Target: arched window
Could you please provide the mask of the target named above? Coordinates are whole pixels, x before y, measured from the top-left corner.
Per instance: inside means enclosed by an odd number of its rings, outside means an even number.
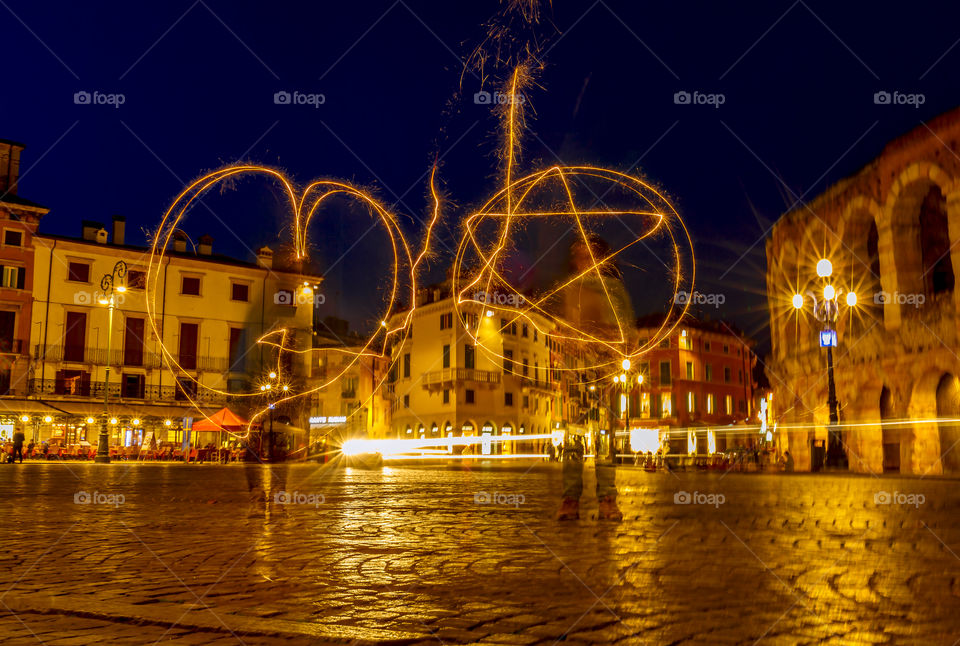
[[[932,186],[922,202],[919,215],[920,239],[924,286],[926,293],[930,295],[954,291],[954,276],[950,253],[950,243],[945,199],[938,186]]]

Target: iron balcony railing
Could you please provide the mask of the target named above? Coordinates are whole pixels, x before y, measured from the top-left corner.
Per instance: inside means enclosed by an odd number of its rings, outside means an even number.
[[[44,351],[43,344],[35,344],[32,358],[39,361],[80,363],[100,366],[107,365],[107,351],[103,348],[87,346],[57,345],[47,345]],[[122,348],[111,350],[109,366],[129,366],[155,369],[165,367],[161,355],[147,352],[128,352]],[[231,367],[228,357],[216,357],[201,355],[182,355],[175,358],[185,369],[220,373],[227,372]]]
[[[469,382],[485,384],[499,384],[501,380],[501,373],[497,372],[463,368],[451,368],[423,374],[422,382],[425,387],[438,386],[447,383],[460,383]]]

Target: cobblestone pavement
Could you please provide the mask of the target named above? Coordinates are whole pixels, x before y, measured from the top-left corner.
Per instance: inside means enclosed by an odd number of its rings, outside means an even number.
[[[179,643],[188,644],[460,643],[522,644],[586,643],[713,644],[957,644],[960,634],[960,482],[941,479],[897,479],[836,475],[649,473],[633,469],[618,469],[624,523],[597,522],[595,499],[585,495],[587,518],[567,524],[554,521],[560,470],[545,464],[532,470],[411,468],[364,470],[296,466],[256,467],[176,464],[114,465],[35,463],[0,467],[0,542],[6,567],[0,570],[0,642],[7,644]],[[262,477],[269,504],[250,505],[248,492]],[[284,490],[293,504],[272,502]]]

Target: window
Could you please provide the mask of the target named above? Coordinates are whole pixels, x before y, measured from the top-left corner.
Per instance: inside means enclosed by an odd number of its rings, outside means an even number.
[[[64,330],[64,360],[74,362],[83,362],[85,357],[86,319],[86,314],[79,312],[68,312],[66,318],[66,324]]]
[[[662,339],[659,344],[660,349],[661,348],[669,348],[670,346],[670,341],[669,337]]]
[[[409,378],[411,373],[411,356],[408,352],[403,355],[403,378]]]
[[[144,375],[140,374],[125,374],[123,375],[122,388],[122,396],[127,398],[144,399]]]
[[[470,344],[466,344],[464,347],[464,367],[471,370],[475,368],[475,350],[474,346]]]
[[[538,341],[538,332],[536,328],[534,328],[533,335],[533,341],[536,342]]]
[[[126,285],[128,289],[134,289],[143,290],[146,286],[146,272],[142,270],[129,270],[126,275]]]
[[[672,398],[670,393],[661,393],[661,417],[668,417],[672,415]]]
[[[2,281],[2,286],[7,288],[20,289],[24,289],[25,268],[12,266],[3,266]]]
[[[505,334],[509,334],[509,330],[507,328],[507,322],[505,318],[501,318],[500,321],[500,327],[501,333]]]
[[[465,403],[470,404],[475,403],[475,395],[474,390],[468,389],[465,392]]]
[[[529,396],[527,395],[523,395],[522,401],[522,405],[524,409],[528,409],[529,407]]]
[[[523,359],[522,371],[522,375],[525,377],[529,375],[529,360],[526,358]]]
[[[409,408],[409,394],[407,394],[403,396],[403,407],[405,408]]]
[[[186,295],[191,295],[200,296],[201,290],[201,279],[198,277],[183,276],[182,279],[181,290],[181,294]]]
[[[124,356],[123,360],[125,365],[132,366],[143,366],[143,360],[144,335],[145,325],[145,319],[129,316],[125,318],[123,348]]]
[[[450,344],[446,344],[442,346],[442,367],[445,369],[450,368]]]
[[[649,378],[650,380],[650,366],[649,362],[641,362],[639,370],[641,375],[643,375],[644,382],[648,384],[650,383]]]
[[[670,361],[661,361],[659,365],[659,379],[661,385],[671,385],[671,365]]]
[[[444,389],[443,392],[443,403],[445,404],[449,404],[450,398],[450,390],[448,389]]]
[[[507,392],[505,393],[504,394],[504,405],[510,407],[514,406],[513,405],[513,393],[511,392]]]
[[[69,262],[68,267],[68,281],[89,283],[90,267],[89,263],[75,262]]]
[[[230,371],[237,372],[244,372],[245,356],[246,349],[244,339],[244,330],[241,328],[230,328],[229,333],[229,344],[228,351],[229,355]]]
[[[725,354],[729,354],[729,345],[725,344],[723,346],[723,353]]]
[[[706,364],[705,367],[705,380],[709,382],[713,380],[712,365],[710,364]]]
[[[738,383],[743,383],[743,373],[742,369],[738,369]]]
[[[12,311],[0,311],[0,352],[8,353],[13,352],[15,336],[15,326],[16,314]]]
[[[706,410],[707,414],[713,414],[715,411],[715,399],[713,394],[707,394],[706,399]]]
[[[196,382],[188,377],[181,377],[177,379],[175,394],[175,400],[184,401],[193,398],[195,398],[197,390]]]
[[[684,350],[693,350],[693,343],[692,336],[684,331],[680,337],[680,348]]]
[[[724,367],[724,380],[727,384],[731,382],[731,370],[729,366],[725,366],[727,367]]]
[[[731,395],[725,395],[725,415],[733,415],[733,401]]]
[[[197,359],[198,337],[199,325],[195,323],[181,323],[180,327],[179,348],[179,357],[178,361],[184,369],[195,370],[197,365]]]
[[[738,401],[739,406],[739,410],[742,414],[746,412],[746,408],[745,401],[741,399],[741,400]]]
[[[704,351],[708,353],[711,349],[711,343],[708,341],[704,341],[703,346],[704,344]]]
[[[242,283],[232,283],[231,288],[231,298],[233,301],[248,302],[249,298],[249,285]],[[198,287],[198,294],[199,292],[199,285]]]
[[[528,338],[528,327],[526,323],[522,323],[522,337],[526,338],[527,336]]]
[[[649,392],[642,392],[640,396],[640,411],[641,417],[650,417],[650,407],[651,401]]]
[[[22,247],[22,232],[15,230],[4,230],[4,246]]]
[[[513,373],[513,349],[504,349],[504,361],[503,368],[505,373],[509,374]]]
[[[452,321],[452,311],[451,313],[440,314],[440,330],[449,329],[453,328]]]
[[[686,379],[690,380],[694,380],[694,364],[690,361],[686,361]]]
[[[696,395],[692,392],[687,392],[687,413],[693,414],[695,411]]]

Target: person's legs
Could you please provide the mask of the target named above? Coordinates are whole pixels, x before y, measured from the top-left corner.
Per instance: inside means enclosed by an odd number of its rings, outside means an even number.
[[[562,503],[557,515],[557,520],[574,520],[579,518],[579,502],[583,489],[583,466],[584,446],[582,437],[567,433],[564,441],[562,453],[562,479],[563,483],[562,498]]]
[[[599,505],[599,518],[604,519],[622,520],[622,515],[616,503],[617,491],[615,481],[614,445],[609,434],[597,434],[595,441],[595,466],[597,493]]]
[[[23,452],[22,445],[16,444],[14,446],[14,450],[13,457],[15,461],[19,455],[19,462],[22,463],[23,459]]]

